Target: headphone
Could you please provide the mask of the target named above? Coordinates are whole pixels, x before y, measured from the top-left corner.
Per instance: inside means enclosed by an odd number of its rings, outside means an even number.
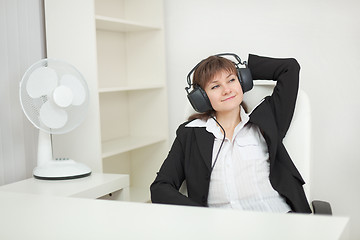
[[[202,60],[191,70],[187,76],[187,82],[189,86],[184,88],[187,92],[187,96],[194,110],[200,113],[204,113],[213,110],[209,99],[205,91],[199,86],[195,84],[195,85],[191,83],[191,75],[196,69],[204,60]],[[234,62],[237,72],[237,76],[239,80],[241,86],[244,93],[252,89],[253,87],[253,81],[251,73],[246,61],[242,62],[239,56],[233,53],[221,53],[214,56],[233,56],[237,61],[237,63]],[[245,68],[238,68],[238,64],[245,65]],[[193,91],[189,92],[190,87],[193,86]]]

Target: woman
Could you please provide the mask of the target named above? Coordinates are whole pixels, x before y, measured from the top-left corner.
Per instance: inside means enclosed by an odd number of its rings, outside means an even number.
[[[267,97],[250,113],[246,113],[241,105],[243,98],[243,93],[234,63],[227,59],[219,56],[212,56],[202,61],[196,68],[193,79],[193,84],[201,87],[206,93],[211,103],[212,110],[204,114],[197,114],[189,121],[179,126],[176,138],[168,155],[151,187],[152,202],[183,205],[231,208],[254,211],[279,212],[298,212],[311,213],[302,185],[305,183],[289,156],[282,142],[289,127],[294,111],[298,88],[300,67],[295,59],[279,59],[249,55],[248,66],[254,79],[265,79],[278,81],[272,95]],[[184,180],[186,180],[188,196],[183,195],[178,191]]]

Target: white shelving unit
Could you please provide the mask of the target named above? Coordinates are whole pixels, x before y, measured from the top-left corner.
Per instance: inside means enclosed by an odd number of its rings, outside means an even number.
[[[127,1],[101,0],[95,0],[98,76],[102,150],[103,166],[104,172],[119,173],[130,173],[131,180],[130,197],[132,201],[149,201],[149,186],[153,180],[158,169],[167,152],[167,100],[166,96],[163,21],[163,2],[158,0],[131,0]]]
[[[79,70],[91,74],[97,81],[90,84],[89,88],[93,90],[97,96],[92,98],[97,104],[95,108],[95,115],[98,119],[97,124],[90,125],[83,129],[82,134],[94,133],[98,146],[91,146],[101,152],[97,164],[101,165],[101,171],[105,173],[130,174],[130,200],[145,202],[150,200],[149,187],[168,151],[168,127],[167,96],[165,66],[165,52],[163,18],[163,0],[98,0],[90,1],[86,0],[70,1],[45,0],[45,10],[47,29],[47,39],[52,57],[60,57],[69,61],[74,57],[78,61],[93,63]],[[69,38],[74,33],[84,41]],[[61,47],[62,51],[58,51],[59,47],[65,45],[73,50],[68,52],[65,47]],[[52,29],[60,29],[61,35]],[[63,26],[64,21],[70,22],[67,26]],[[62,143],[73,141],[68,138]]]

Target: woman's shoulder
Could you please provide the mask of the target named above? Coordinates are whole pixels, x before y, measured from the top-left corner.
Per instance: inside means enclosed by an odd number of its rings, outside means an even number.
[[[178,126],[178,129],[182,129],[186,127],[186,125],[195,120],[188,120],[182,123]]]
[[[177,129],[176,133],[179,134],[185,133],[193,131],[194,128],[205,127],[206,127],[206,121],[199,119],[194,119],[186,121],[179,125],[178,129]]]
[[[187,125],[191,123],[197,119],[192,119],[194,120],[188,120],[184,122],[179,125],[177,131],[182,131],[186,129],[187,129]]]

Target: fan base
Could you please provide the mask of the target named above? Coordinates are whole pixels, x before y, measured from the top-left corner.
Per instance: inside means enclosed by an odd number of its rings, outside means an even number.
[[[86,177],[91,175],[91,169],[85,165],[81,163],[76,162],[70,159],[64,160],[52,160],[42,165],[36,167],[33,171],[33,175],[36,179],[47,180],[64,180],[80,178]]]

